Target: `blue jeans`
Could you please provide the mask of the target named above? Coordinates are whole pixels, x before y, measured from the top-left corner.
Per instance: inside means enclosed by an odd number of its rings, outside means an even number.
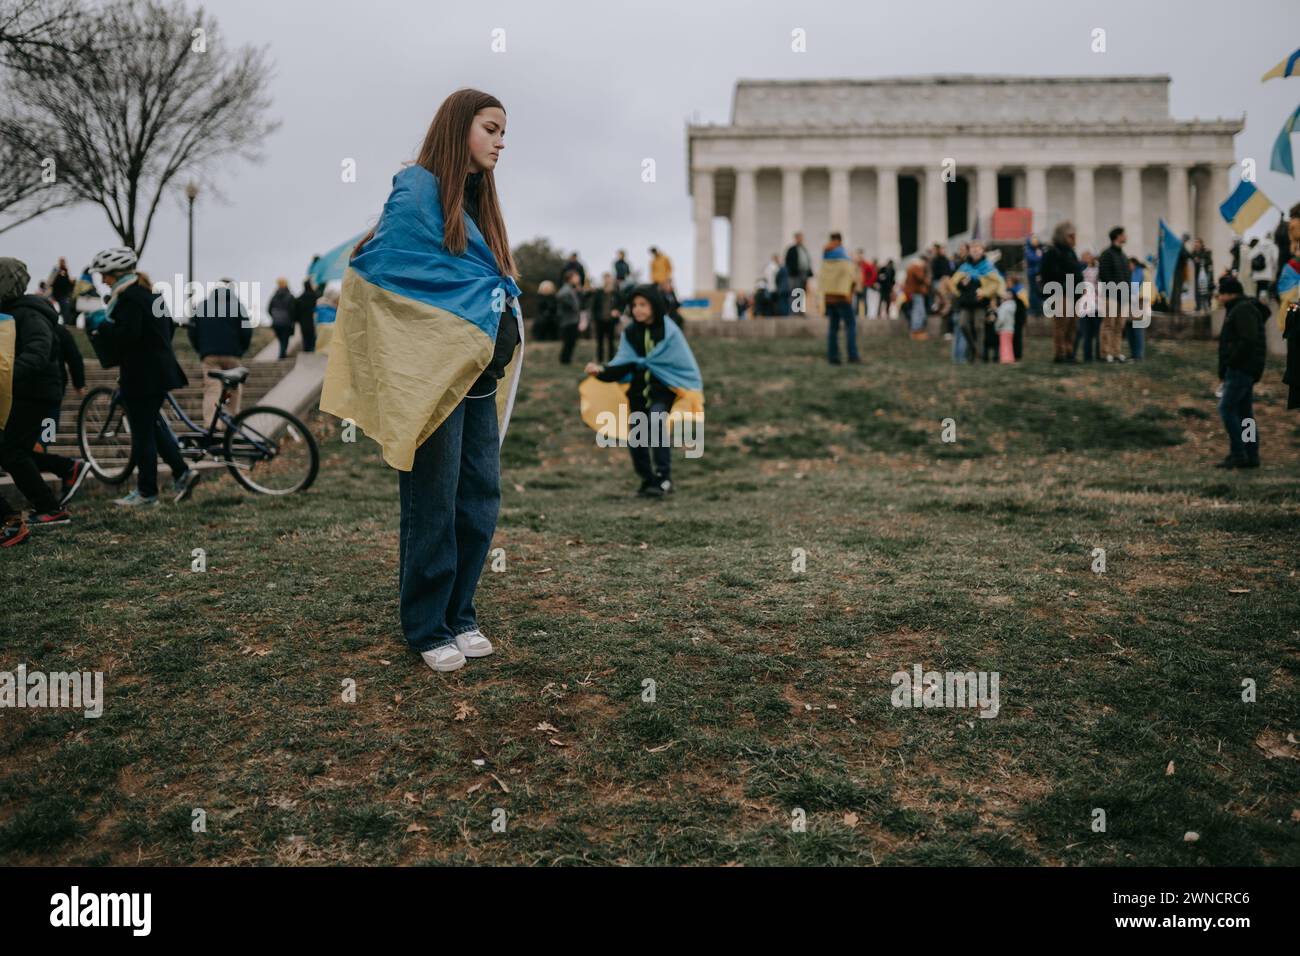
[[[926,302],[924,296],[916,295],[909,300],[910,316],[911,316],[910,327],[912,332],[918,332],[925,329],[928,316]]]
[[[1226,372],[1223,384],[1223,394],[1219,403],[1219,411],[1229,438],[1231,457],[1240,462],[1259,462],[1258,429],[1252,442],[1245,442],[1242,437],[1243,419],[1252,418],[1253,379],[1248,373],[1229,368]]]
[[[1145,328],[1137,327],[1130,322],[1126,330],[1126,336],[1129,342],[1132,358],[1135,360],[1143,360],[1145,352]]]
[[[839,362],[838,328],[842,320],[845,327],[846,347],[849,361],[860,361],[856,343],[856,320],[851,303],[843,302],[841,303],[828,303],[826,307],[829,322],[828,345],[828,360],[833,363]]]
[[[1101,320],[1100,316],[1080,316],[1074,346],[1074,351],[1076,355],[1081,341],[1083,345],[1084,361],[1093,361],[1095,355],[1100,360],[1100,336]]]
[[[954,327],[953,336],[952,359],[954,363],[966,362],[969,358],[973,359],[974,351],[974,325],[979,309],[967,307],[955,307],[953,311]]]
[[[411,471],[398,473],[401,507],[399,559],[400,618],[408,646],[418,652],[453,643],[455,636],[478,628],[473,600],[494,533],[500,504],[498,420],[491,380],[480,380],[438,429],[417,449]]]

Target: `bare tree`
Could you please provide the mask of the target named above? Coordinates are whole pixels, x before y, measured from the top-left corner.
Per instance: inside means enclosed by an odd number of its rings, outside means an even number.
[[[143,252],[160,201],[180,176],[201,176],[219,161],[224,165],[239,158],[257,161],[261,141],[280,125],[267,119],[270,68],[264,49],[225,47],[216,22],[201,8],[192,12],[179,0],[113,0],[95,11],[96,35],[91,49],[79,58],[78,69],[42,69],[9,86],[10,112],[0,120],[0,141],[9,144],[30,167],[53,164],[56,183],[75,201],[99,204],[122,243]]]
[[[89,45],[91,30],[86,18],[89,9],[77,0],[0,0],[0,65],[10,69],[24,70],[33,66],[48,65],[52,62],[66,62],[75,57]]]

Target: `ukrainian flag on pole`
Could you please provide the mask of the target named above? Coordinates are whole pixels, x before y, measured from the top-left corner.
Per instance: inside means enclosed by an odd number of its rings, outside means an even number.
[[[1296,75],[1300,70],[1300,48],[1279,63],[1261,78],[1261,83],[1273,78],[1284,78]]]
[[[416,450],[454,410],[492,359],[499,320],[517,322],[520,342],[497,392],[498,421],[503,442],[517,389],[523,354],[523,325],[518,303],[519,288],[511,277],[501,275],[495,258],[472,219],[464,213],[468,244],[462,256],[434,253],[443,247],[444,226],[437,178],[423,167],[413,164],[396,175],[375,234],[345,271],[320,404],[321,411],[353,421],[381,446],[385,462],[399,470],[410,471]]]
[[[1220,205],[1220,211],[1223,218],[1238,235],[1242,234],[1256,222],[1272,205],[1266,196],[1252,183],[1242,180],[1230,197]]]

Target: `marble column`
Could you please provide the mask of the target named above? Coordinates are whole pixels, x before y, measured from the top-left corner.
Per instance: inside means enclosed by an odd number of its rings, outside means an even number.
[[[784,167],[782,181],[782,235],[778,244],[782,252],[792,243],[794,233],[803,230],[803,167]]]
[[[899,220],[898,171],[896,167],[877,167],[877,248],[874,254],[882,264],[889,259],[894,259],[897,266],[901,255]]]
[[[1143,261],[1147,251],[1143,225],[1144,220],[1141,183],[1142,165],[1127,164],[1122,167],[1121,198],[1121,225],[1125,228],[1127,235],[1126,251],[1129,255]]]
[[[757,243],[756,239],[757,215],[756,172],[754,168],[736,168],[735,173],[735,192],[732,219],[732,255],[730,288],[737,291],[752,292],[756,282],[758,264],[756,256]]]
[[[1190,213],[1188,167],[1186,163],[1173,163],[1168,166],[1168,194],[1166,223],[1180,237],[1191,230]]]
[[[1231,261],[1232,230],[1220,213],[1218,207],[1230,195],[1232,188],[1231,174],[1236,163],[1224,164],[1211,164],[1203,180],[1205,184],[1204,197],[1205,202],[1201,237],[1212,254],[1212,261],[1216,278]],[[1285,258],[1288,254],[1288,250],[1280,249],[1278,254]]]
[[[1096,231],[1095,184],[1095,165],[1075,165],[1074,170],[1074,222],[1077,240],[1076,249],[1080,252],[1087,250],[1098,252]]]
[[[693,171],[694,242],[694,269],[696,296],[705,296],[715,290],[713,235],[713,219],[715,198],[714,171],[708,168],[698,168]]]
[[[992,213],[997,207],[997,168],[992,166],[980,166],[977,171],[977,185],[975,205],[975,213],[980,221],[980,234],[982,239],[987,242],[990,238]]]
[[[1050,241],[1051,231],[1055,224],[1048,222],[1047,175],[1047,167],[1040,165],[1026,166],[1026,181],[1027,203],[1032,213],[1032,231],[1037,234],[1041,242],[1046,246]]]
[[[923,249],[937,242],[946,243],[948,236],[947,211],[947,192],[941,168],[932,165],[926,167],[925,186],[925,214],[923,234],[921,238],[921,244]]]
[[[849,190],[850,168],[846,166],[834,166],[829,169],[829,231],[841,233],[845,247],[850,247],[849,228]]]

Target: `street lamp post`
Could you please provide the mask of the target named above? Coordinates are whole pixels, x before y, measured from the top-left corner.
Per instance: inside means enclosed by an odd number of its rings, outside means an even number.
[[[186,285],[194,281],[194,204],[199,191],[199,186],[196,180],[190,180],[184,190],[188,200],[188,271]],[[188,314],[189,297],[188,291],[183,292],[186,308]]]

